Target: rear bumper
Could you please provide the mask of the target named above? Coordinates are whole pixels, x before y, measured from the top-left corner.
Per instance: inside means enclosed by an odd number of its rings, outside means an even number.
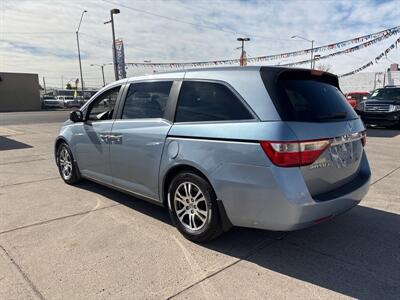
[[[216,172],[213,184],[219,199],[223,202],[227,216],[232,224],[236,226],[250,227],[269,230],[288,231],[304,228],[318,223],[323,220],[331,218],[343,213],[357,205],[366,194],[369,188],[371,174],[367,159],[364,152],[358,176],[354,179],[356,184],[351,183],[329,194],[322,195],[320,199],[314,199],[309,192],[302,176],[297,168],[290,168],[278,170],[271,167],[247,166],[238,170],[232,169],[226,170],[231,176],[238,172],[241,179],[227,181],[222,179],[226,175],[225,171]]]
[[[278,230],[288,231],[295,230],[311,226],[319,223],[326,219],[330,219],[347,211],[356,206],[367,193],[369,188],[370,180],[370,176],[361,186],[349,193],[337,198],[328,201],[320,202],[315,202],[310,205],[298,205],[292,209],[290,222],[283,224]]]
[[[388,126],[395,125],[400,123],[400,112],[377,113],[363,112],[358,111],[358,113],[365,124],[374,125]]]

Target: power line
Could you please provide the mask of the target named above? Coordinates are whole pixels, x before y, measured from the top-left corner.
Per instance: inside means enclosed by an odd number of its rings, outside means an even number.
[[[167,16],[158,14],[141,9],[133,7],[107,0],[101,0],[104,2],[126,8],[127,9],[152,16],[165,19],[171,21],[183,24],[190,25],[198,27],[205,28],[216,31],[238,35],[243,35],[253,37],[258,37],[266,39],[268,39],[276,41],[284,41],[288,42],[289,41],[294,41],[291,39],[279,39],[266,36],[262,35],[258,35],[241,32],[219,28],[218,27],[219,25],[211,23],[209,23],[214,25],[212,26],[206,25],[177,19],[172,17]]]
[[[74,34],[74,32],[29,32],[11,31],[0,31],[0,34],[9,34],[26,35],[34,35],[51,34]]]

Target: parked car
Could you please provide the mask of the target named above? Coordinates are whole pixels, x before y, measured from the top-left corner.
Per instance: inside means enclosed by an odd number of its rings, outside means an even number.
[[[361,101],[365,100],[370,96],[369,92],[349,92],[351,93],[347,93],[346,96],[347,100],[354,109]]]
[[[77,97],[64,97],[64,106],[68,108],[76,107],[79,108],[84,104],[84,100],[83,97],[79,96]]]
[[[166,207],[174,224],[186,238],[199,242],[210,240],[229,229],[232,225],[282,231],[299,229],[331,219],[357,205],[368,191],[371,173],[364,149],[365,139],[365,128],[356,113],[348,104],[338,85],[337,76],[319,71],[276,67],[233,67],[192,70],[124,79],[106,86],[78,111],[71,112],[70,119],[64,123],[55,142],[55,158],[61,177],[67,184],[74,184],[85,178]]]
[[[64,96],[60,95],[62,96],[57,96],[56,99],[61,102],[63,103],[63,107],[67,107],[65,105],[66,101],[71,101],[75,98],[72,96]]]
[[[370,97],[366,100],[359,103],[356,108],[356,111],[360,116],[363,121],[366,125],[391,126],[395,125],[400,126],[400,86],[388,86],[386,87],[377,89],[373,91]]]
[[[43,96],[42,99],[42,108],[64,108],[64,104],[63,100],[61,100],[53,96]]]

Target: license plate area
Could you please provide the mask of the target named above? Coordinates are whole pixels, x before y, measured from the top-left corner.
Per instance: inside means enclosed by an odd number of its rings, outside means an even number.
[[[334,167],[339,168],[345,168],[358,160],[359,160],[359,151],[357,151],[357,144],[360,139],[359,134],[349,134],[351,135],[346,135],[332,139],[331,144],[329,151],[330,158]]]

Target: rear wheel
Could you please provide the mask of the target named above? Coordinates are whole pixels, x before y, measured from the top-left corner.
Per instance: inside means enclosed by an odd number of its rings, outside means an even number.
[[[72,153],[69,147],[66,143],[61,143],[57,149],[56,158],[58,168],[61,176],[64,181],[65,182],[69,184],[74,184],[81,180],[80,176],[79,171],[73,159]]]
[[[187,239],[197,242],[204,242],[214,239],[222,233],[222,228],[220,222],[220,218],[215,194],[211,186],[203,177],[191,172],[182,172],[175,176],[169,187],[168,196],[170,217],[177,228]]]

